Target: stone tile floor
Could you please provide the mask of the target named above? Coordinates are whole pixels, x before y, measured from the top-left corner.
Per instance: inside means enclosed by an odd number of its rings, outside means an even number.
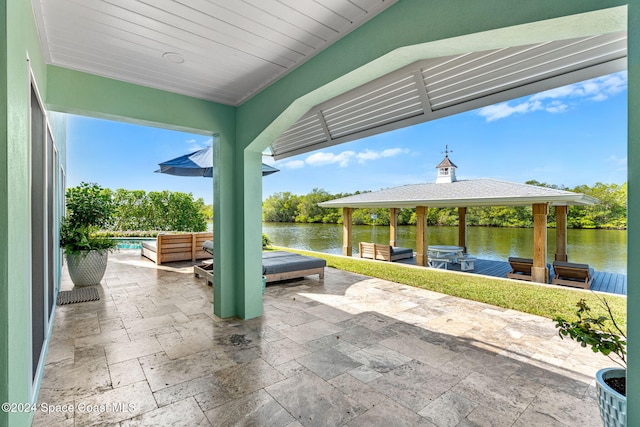
[[[58,306],[34,422],[34,426],[223,426],[234,425],[271,426],[600,426],[593,377],[598,368],[612,365],[608,360],[557,336],[552,320],[328,268],[324,281],[312,278],[269,285],[264,298],[264,316],[253,320],[219,319],[212,314],[212,290],[184,264],[158,267],[130,249],[112,254],[100,289],[101,301]],[[73,287],[65,272],[62,289]]]

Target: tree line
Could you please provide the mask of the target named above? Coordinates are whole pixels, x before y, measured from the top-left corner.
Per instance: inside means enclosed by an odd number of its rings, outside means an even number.
[[[593,186],[581,185],[571,188],[543,183],[533,180],[525,182],[528,184],[586,194],[600,200],[599,204],[588,206],[570,206],[568,210],[567,224],[568,228],[587,229],[627,229],[627,185],[597,183]],[[289,192],[281,192],[273,194],[263,201],[262,221],[269,222],[326,223],[342,223],[341,208],[323,208],[317,205],[322,202],[363,192],[330,194],[324,190],[315,188],[307,195],[296,195]],[[473,226],[519,227],[533,227],[533,218],[530,206],[491,206],[489,207],[471,207],[467,209],[467,224]],[[389,208],[359,208],[352,211],[352,223],[358,225],[388,225],[390,218]],[[458,225],[458,208],[429,208],[427,220],[428,225]],[[398,225],[416,225],[415,208],[401,210],[398,216]],[[550,209],[548,223],[550,227],[555,227],[555,209]]]
[[[213,216],[212,207],[205,205],[203,199],[195,199],[191,193],[174,192],[166,190],[146,192],[142,190],[132,190],[118,189],[114,191],[107,189],[103,189],[110,196],[115,206],[114,213],[108,229],[114,231],[144,230],[149,231],[176,231],[195,232],[206,231],[207,220]]]

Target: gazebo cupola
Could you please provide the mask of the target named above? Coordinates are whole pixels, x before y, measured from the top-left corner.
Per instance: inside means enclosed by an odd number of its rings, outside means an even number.
[[[452,163],[448,157],[448,153],[451,152],[446,145],[445,154],[445,158],[435,167],[438,169],[438,173],[436,183],[450,183],[456,181],[455,170],[458,167],[453,163]]]

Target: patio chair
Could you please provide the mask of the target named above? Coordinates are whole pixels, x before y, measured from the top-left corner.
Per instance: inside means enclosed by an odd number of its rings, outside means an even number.
[[[555,276],[552,281],[552,284],[557,285],[563,285],[588,289],[594,277],[594,269],[587,264],[570,263],[568,262],[554,261],[553,266],[555,272]]]
[[[530,281],[532,280],[531,271],[533,264],[533,260],[529,258],[509,257],[508,261],[511,267],[511,271],[507,274],[507,278],[523,280]]]

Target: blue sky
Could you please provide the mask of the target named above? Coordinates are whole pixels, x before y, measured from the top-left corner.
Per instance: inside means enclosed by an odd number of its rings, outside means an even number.
[[[278,192],[288,191],[297,194],[305,194],[318,187],[332,193],[353,192],[357,190],[372,190],[408,184],[435,181],[437,164],[442,160],[446,144],[452,152],[449,157],[458,166],[457,179],[489,177],[517,182],[532,180],[571,187],[581,184],[592,185],[597,182],[622,184],[626,182],[627,164],[626,138],[627,118],[627,73],[622,72],[430,122],[425,123],[275,162],[267,156],[263,161],[278,167],[281,172],[263,178],[263,198]],[[155,128],[69,115],[68,133],[67,184],[73,187],[82,181],[95,182],[106,188],[154,191],[167,190],[188,192],[212,204],[212,179],[193,177],[180,177],[154,173],[159,163],[204,147],[212,142],[208,137]]]

